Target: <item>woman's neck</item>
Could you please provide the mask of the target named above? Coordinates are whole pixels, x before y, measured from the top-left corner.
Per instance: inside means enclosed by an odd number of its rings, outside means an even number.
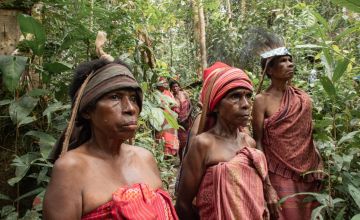
[[[237,139],[238,135],[238,129],[239,125],[230,124],[230,123],[223,121],[220,119],[219,118],[216,122],[215,127],[214,125],[213,129],[212,129],[215,134],[226,138]]]
[[[289,86],[290,82],[290,80],[285,80],[287,81],[275,79],[271,79],[271,83],[269,88],[272,89],[279,91],[285,91],[288,86]]]
[[[102,135],[92,133],[94,134],[88,142],[90,147],[101,156],[106,157],[115,157],[119,156],[122,148],[124,144],[124,140],[115,139],[106,137],[102,137]]]

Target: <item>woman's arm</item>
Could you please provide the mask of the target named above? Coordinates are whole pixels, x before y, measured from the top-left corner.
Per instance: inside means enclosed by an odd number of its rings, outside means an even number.
[[[252,113],[252,122],[253,132],[254,138],[256,142],[256,146],[259,150],[263,151],[262,143],[263,131],[264,121],[266,108],[265,107],[266,104],[264,96],[260,94],[258,94],[254,102]],[[277,203],[279,199],[278,195],[277,195],[276,191],[271,184],[269,177],[270,176],[267,176],[264,183],[264,191],[265,199],[266,199],[270,214],[272,219],[278,219],[279,215],[279,211],[281,210]]]
[[[256,142],[256,146],[259,150],[263,151],[262,144],[263,130],[265,111],[265,99],[263,95],[262,94],[258,94],[255,99],[252,111],[252,121],[253,135]]]
[[[187,154],[184,159],[182,167],[182,172],[179,184],[178,196],[175,207],[178,215],[180,219],[190,220],[199,218],[197,214],[192,205],[192,202],[197,193],[204,173],[206,169],[205,161],[207,150],[209,146],[208,140],[202,135],[196,137],[193,141]]]
[[[81,219],[82,213],[82,205],[81,182],[81,177],[79,177],[80,169],[77,161],[72,158],[67,157],[58,159],[53,167],[51,179],[46,191],[44,200],[43,209],[43,213],[44,219],[56,220],[69,219]]]

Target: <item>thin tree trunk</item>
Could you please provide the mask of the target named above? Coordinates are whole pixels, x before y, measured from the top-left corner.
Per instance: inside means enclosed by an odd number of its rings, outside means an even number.
[[[246,0],[242,0],[241,3],[241,18],[244,19],[245,19],[247,12],[247,4]]]
[[[232,15],[231,4],[230,0],[226,0],[226,6],[228,18],[230,27],[232,27]]]
[[[202,0],[199,0],[198,10],[199,14],[199,23],[200,41],[200,47],[201,65],[201,74],[203,71],[207,66],[207,58],[206,41],[205,22],[203,6]]]
[[[197,2],[199,0],[190,0],[191,2],[192,9],[193,13],[192,12],[193,18],[193,32],[194,42],[193,40],[194,46],[194,56],[196,61],[195,63],[200,63],[201,57],[199,49],[200,36],[199,19],[198,5]],[[199,76],[201,76],[201,66],[197,64],[195,68],[198,75]]]

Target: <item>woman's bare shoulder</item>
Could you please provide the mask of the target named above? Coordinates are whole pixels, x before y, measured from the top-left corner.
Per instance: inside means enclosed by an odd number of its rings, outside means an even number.
[[[87,156],[83,152],[75,150],[72,150],[65,153],[66,154],[55,161],[54,165],[52,173],[56,174],[63,176],[61,175],[70,175],[75,177],[79,177],[79,175],[82,175],[88,166],[88,161]]]

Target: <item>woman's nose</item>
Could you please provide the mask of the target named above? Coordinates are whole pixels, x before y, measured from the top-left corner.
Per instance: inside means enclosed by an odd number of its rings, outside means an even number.
[[[130,101],[130,97],[125,96],[123,99],[122,108],[123,108],[123,112],[127,113],[128,114],[135,114],[136,110],[136,106],[137,104],[131,100]]]

